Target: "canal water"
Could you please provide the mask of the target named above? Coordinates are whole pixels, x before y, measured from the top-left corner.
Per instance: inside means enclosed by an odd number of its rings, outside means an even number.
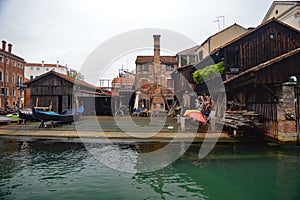
[[[78,142],[46,141],[28,141],[5,139],[0,139],[0,199],[68,199],[72,200],[81,199],[211,199],[257,199],[270,199],[274,200],[278,199],[293,200],[300,199],[300,150],[293,147],[284,147],[270,146],[263,142],[228,144],[218,144],[208,156],[200,160],[198,156],[200,144],[193,144],[183,156],[169,166],[153,172],[137,173],[133,174],[117,171],[106,166],[97,160],[86,150],[85,145]],[[150,144],[120,144],[123,149],[146,145],[148,150],[157,148],[157,143]]]

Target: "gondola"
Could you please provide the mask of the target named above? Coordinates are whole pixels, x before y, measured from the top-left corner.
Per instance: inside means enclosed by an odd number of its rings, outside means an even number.
[[[34,108],[32,110],[33,117],[43,122],[40,124],[40,128],[44,126],[44,122],[49,121],[51,121],[51,126],[54,127],[53,121],[68,123],[74,122],[75,121],[79,119],[80,114],[84,112],[84,109],[82,105],[79,109],[75,110],[66,110],[60,114],[57,113],[53,111],[44,111],[38,110]]]
[[[29,121],[33,121],[38,120],[33,116],[32,111],[28,111],[20,110],[18,111],[19,117],[19,118]]]

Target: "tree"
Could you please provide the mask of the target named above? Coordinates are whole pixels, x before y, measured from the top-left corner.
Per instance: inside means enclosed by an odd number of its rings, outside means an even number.
[[[75,79],[82,80],[86,79],[85,78],[83,74],[74,69],[71,69],[71,68],[67,71],[67,75]]]

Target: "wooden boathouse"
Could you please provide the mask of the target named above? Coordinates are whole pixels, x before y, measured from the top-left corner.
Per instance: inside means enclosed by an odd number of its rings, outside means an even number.
[[[197,94],[207,93],[207,82],[214,82],[212,79],[196,84],[192,76],[183,73],[194,73],[197,69],[202,69],[214,63],[224,62],[224,72],[221,74],[226,92],[227,103],[232,103],[227,105],[227,109],[231,108],[232,104],[236,105],[235,109],[252,111],[262,115],[264,122],[263,132],[276,137],[280,134],[294,134],[299,131],[299,123],[300,112],[299,108],[300,76],[300,35],[298,30],[276,19],[272,19],[268,21],[229,42],[223,46],[213,51],[209,56],[199,63],[176,71],[181,75],[189,82]],[[182,88],[180,78],[177,74],[177,81],[175,81],[175,93],[179,91],[177,88]],[[215,101],[220,97],[214,96]]]
[[[112,111],[111,109],[114,103],[112,100],[112,94],[108,92],[94,86],[84,81],[75,79],[66,75],[54,71],[50,71],[37,77],[36,78],[25,83],[27,87],[25,92],[27,97],[29,96],[30,100],[26,107],[30,108],[35,106],[39,106],[46,107],[52,104],[52,110],[59,113],[66,109],[75,109],[79,106],[83,104],[85,109],[84,114],[89,115],[111,115]]]

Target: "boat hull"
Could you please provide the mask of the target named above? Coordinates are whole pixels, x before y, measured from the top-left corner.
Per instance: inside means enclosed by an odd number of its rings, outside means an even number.
[[[33,121],[38,120],[33,116],[32,112],[26,112],[26,113],[20,110],[19,111],[19,118],[30,121]]]
[[[47,112],[39,111],[34,109],[32,110],[33,116],[34,117],[42,121],[53,121],[68,122],[72,122],[77,119],[77,118],[76,114],[48,114],[51,112]],[[52,113],[54,113],[53,111]]]

